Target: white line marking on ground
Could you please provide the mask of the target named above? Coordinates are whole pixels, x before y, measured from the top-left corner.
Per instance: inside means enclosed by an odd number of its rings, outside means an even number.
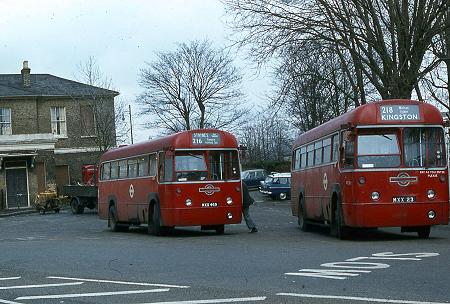
[[[0,290],[19,289],[37,288],[56,287],[63,286],[80,285],[84,283],[85,282],[75,282],[73,283],[68,283],[50,284],[31,285],[12,286],[6,286],[0,287]]]
[[[21,304],[23,303],[16,302],[5,300],[0,299],[0,303],[5,304]]]
[[[6,277],[0,278],[0,281],[7,280],[16,280],[22,278],[20,276],[18,277]]]
[[[144,283],[134,282],[117,281],[107,280],[87,279],[78,278],[62,277],[61,277],[50,276],[46,278],[52,279],[71,280],[77,281],[94,282],[103,283],[120,284],[127,285],[148,286],[161,287],[172,288],[190,288],[190,286],[169,285],[165,284]]]
[[[159,302],[141,303],[144,304],[199,304],[220,303],[225,303],[244,302],[263,301],[267,298],[265,297],[251,297],[247,298],[237,298],[219,299],[199,300],[178,301],[163,302]]]
[[[88,293],[72,294],[61,294],[57,295],[27,296],[19,297],[14,300],[24,300],[47,299],[56,299],[67,298],[90,297],[108,296],[117,295],[139,294],[148,293],[165,292],[169,291],[168,287],[167,289],[162,289],[140,290],[125,291],[109,292]]]
[[[349,300],[369,302],[393,303],[404,304],[449,304],[449,302],[439,302],[419,301],[401,300],[397,300],[378,298],[357,297],[351,296],[346,296],[324,295],[305,294],[287,293],[278,293],[275,295],[283,296],[287,296],[307,298],[333,299],[344,300]]]

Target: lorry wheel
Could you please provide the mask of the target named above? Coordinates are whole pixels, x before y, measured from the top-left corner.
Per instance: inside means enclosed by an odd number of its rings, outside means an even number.
[[[74,214],[78,214],[78,207],[79,203],[77,197],[76,199],[75,197],[71,199],[71,203],[70,204],[72,213]]]

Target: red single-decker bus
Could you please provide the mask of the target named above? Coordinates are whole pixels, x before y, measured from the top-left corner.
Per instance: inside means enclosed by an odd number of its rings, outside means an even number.
[[[148,224],[149,233],[157,235],[164,234],[170,228],[177,226],[199,226],[203,229],[213,229],[219,234],[224,233],[224,224],[241,223],[242,197],[238,145],[234,136],[227,132],[210,129],[201,129],[182,132],[158,139],[110,150],[103,155],[100,161],[100,170],[98,187],[99,195],[98,209],[100,218],[107,219],[110,229],[114,231],[126,229],[131,225]]]
[[[328,224],[331,228],[331,232],[341,238],[347,235],[350,227],[372,228],[381,227],[401,227],[402,232],[417,232],[420,238],[428,238],[433,225],[448,224],[449,216],[449,196],[448,173],[444,126],[442,115],[437,108],[424,102],[395,99],[375,102],[360,106],[322,125],[300,135],[296,140],[293,147],[292,176],[292,214],[297,216],[299,225],[302,230],[307,230],[311,224]]]

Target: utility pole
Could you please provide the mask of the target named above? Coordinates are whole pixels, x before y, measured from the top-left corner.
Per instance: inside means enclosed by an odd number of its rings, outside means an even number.
[[[133,144],[134,143],[133,138],[133,131],[132,120],[131,105],[129,105],[129,118],[130,126],[131,140],[131,144]]]

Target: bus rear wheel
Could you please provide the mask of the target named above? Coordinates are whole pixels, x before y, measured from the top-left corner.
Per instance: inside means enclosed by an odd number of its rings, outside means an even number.
[[[417,232],[420,239],[428,239],[430,234],[431,227],[429,226],[425,226],[418,228]]]

